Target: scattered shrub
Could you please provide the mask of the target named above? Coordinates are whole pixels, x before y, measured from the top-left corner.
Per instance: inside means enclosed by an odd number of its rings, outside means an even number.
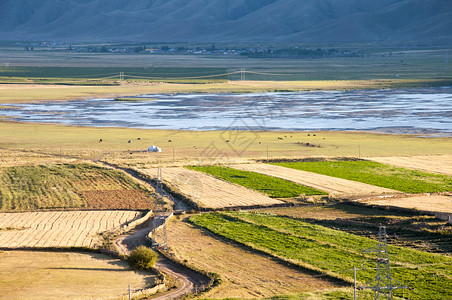
[[[128,257],[129,264],[136,269],[141,270],[147,270],[153,268],[156,262],[158,255],[158,254],[151,249],[147,247],[143,246],[139,246],[131,252],[131,253]]]

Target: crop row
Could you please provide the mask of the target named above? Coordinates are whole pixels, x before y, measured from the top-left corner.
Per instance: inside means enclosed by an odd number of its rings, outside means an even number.
[[[326,175],[360,182],[396,190],[408,193],[420,193],[437,192],[452,191],[452,177],[447,175],[433,174],[425,172],[386,165],[370,161],[360,160],[358,161],[321,161],[299,162],[287,162],[271,163],[274,165]]]
[[[239,243],[309,269],[351,282],[353,275],[353,266],[363,266],[367,268],[359,270],[358,279],[361,283],[369,282],[375,275],[374,257],[369,254],[364,255],[361,251],[375,246],[376,242],[369,239],[307,223],[299,220],[293,220],[288,218],[265,215],[243,214],[229,214],[211,213],[192,217],[190,220],[195,224],[203,227],[214,233]],[[390,247],[389,250],[393,277],[415,289],[412,299],[444,299],[444,295],[452,296],[452,284],[450,266],[452,258],[445,256],[398,247]]]
[[[190,169],[204,172],[220,179],[225,180],[263,193],[273,198],[286,198],[297,197],[303,194],[306,195],[326,195],[326,193],[312,188],[296,184],[290,181],[253,172],[240,170],[221,166],[195,166],[188,169]]]

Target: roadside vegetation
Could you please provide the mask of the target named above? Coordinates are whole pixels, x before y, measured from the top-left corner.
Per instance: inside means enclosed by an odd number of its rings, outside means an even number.
[[[137,200],[146,201],[145,190],[138,184],[118,171],[87,164],[57,164],[53,165],[19,166],[0,168],[0,211],[23,211],[39,209],[58,208],[114,208],[114,203],[109,207],[109,202],[114,201],[121,205],[121,197],[116,194],[124,194],[125,199],[133,194]],[[149,208],[148,204],[143,209]]]
[[[129,264],[134,268],[138,270],[148,270],[154,267],[158,257],[157,253],[155,252],[150,248],[143,246],[139,246],[132,251],[128,257]]]
[[[375,275],[375,256],[370,253],[363,254],[362,250],[375,247],[377,242],[371,239],[362,237],[293,219],[265,214],[237,213],[210,213],[191,217],[191,222],[227,239],[302,267],[351,283],[353,279],[353,266],[359,266],[358,281],[362,284],[372,279]],[[441,299],[451,296],[452,283],[450,279],[452,272],[450,265],[452,261],[452,257],[419,251],[402,247],[388,246],[392,270],[391,276],[416,290],[410,294],[410,299]],[[401,296],[402,292],[397,290],[396,295]]]
[[[376,162],[362,160],[352,161],[329,161],[322,160],[318,161],[306,161],[286,162],[270,163],[275,165],[336,177],[351,180],[408,193],[430,193],[452,191],[452,177],[447,175],[433,174],[417,170],[413,170],[381,164]]]
[[[293,182],[273,177],[253,172],[239,170],[221,166],[193,166],[188,169],[204,172],[213,176],[219,179],[225,180],[260,192],[266,194],[272,198],[290,198],[297,197],[301,195],[327,195],[326,193],[318,190],[293,183]]]

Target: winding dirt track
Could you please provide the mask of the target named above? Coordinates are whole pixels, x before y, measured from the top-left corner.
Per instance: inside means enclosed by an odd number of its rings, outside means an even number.
[[[230,167],[242,170],[255,172],[287,180],[323,191],[327,192],[334,196],[343,197],[372,195],[391,194],[401,193],[400,192],[393,190],[374,186],[358,182],[318,174],[279,166],[257,163],[253,163],[251,164],[242,164],[230,165]]]
[[[159,259],[156,263],[155,267],[162,272],[175,278],[177,288],[161,294],[157,294],[148,298],[150,299],[167,300],[181,298],[190,293],[195,293],[200,290],[209,283],[210,279],[196,272],[182,266],[160,255]],[[135,231],[129,235],[119,237],[115,242],[117,249],[121,252],[127,255],[135,248],[142,245],[149,247],[149,243],[147,239],[147,236],[152,229],[153,221],[149,222],[149,226]]]
[[[217,209],[218,208],[245,206],[252,206],[256,205],[267,206],[278,204],[283,204],[284,202],[280,201],[238,185],[227,182],[201,172],[191,170],[181,167],[175,167],[173,168],[162,168],[163,180],[180,193],[191,199],[201,207]],[[150,175],[157,174],[154,169],[139,170]]]

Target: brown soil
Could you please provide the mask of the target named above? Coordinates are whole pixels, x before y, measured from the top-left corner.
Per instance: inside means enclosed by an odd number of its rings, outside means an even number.
[[[210,235],[206,232],[186,222],[180,221],[174,221],[169,224],[168,235],[168,242],[171,251],[179,260],[186,260],[190,264],[206,271],[219,273],[224,283],[206,293],[202,297],[213,298],[235,297],[243,298],[268,297],[283,294],[289,294],[326,289],[336,286],[332,283],[299,270],[293,269],[282,264],[269,257],[251,252],[242,248],[220,240]]]
[[[179,193],[184,195],[196,203],[201,207],[217,209],[219,208],[245,206],[266,206],[278,204],[283,204],[284,202],[269,197],[241,186],[237,185],[221,180],[215,178],[202,172],[195,171],[180,167],[174,168],[162,168],[163,181],[167,183]],[[155,169],[148,169],[139,171],[152,176],[157,173]]]
[[[80,193],[87,202],[89,208],[98,209],[116,209],[139,210],[153,209],[153,202],[150,197],[148,197],[144,191],[134,190],[91,190],[89,191],[84,191]]]
[[[365,201],[363,202],[376,205],[387,206],[392,206],[406,208],[415,209],[424,211],[439,212],[448,213],[452,214],[452,196],[430,195],[432,196],[421,196],[398,198],[390,198],[375,200],[371,200]]]
[[[396,191],[384,188],[374,186],[358,182],[318,174],[299,170],[266,164],[243,164],[231,165],[230,167],[242,170],[255,172],[291,181],[303,185],[327,192],[336,197],[343,197],[371,195],[389,194],[401,193]]]
[[[140,217],[142,213],[137,211],[78,211],[60,212],[42,212],[20,213],[0,213],[0,228],[15,227],[22,230],[12,230],[0,231],[0,247],[10,248],[29,247],[94,247],[100,242],[98,234],[114,228]]]
[[[372,157],[367,159],[386,164],[402,167],[423,170],[423,171],[439,173],[448,175],[452,175],[452,155],[425,155],[421,156],[413,156],[391,157]]]

